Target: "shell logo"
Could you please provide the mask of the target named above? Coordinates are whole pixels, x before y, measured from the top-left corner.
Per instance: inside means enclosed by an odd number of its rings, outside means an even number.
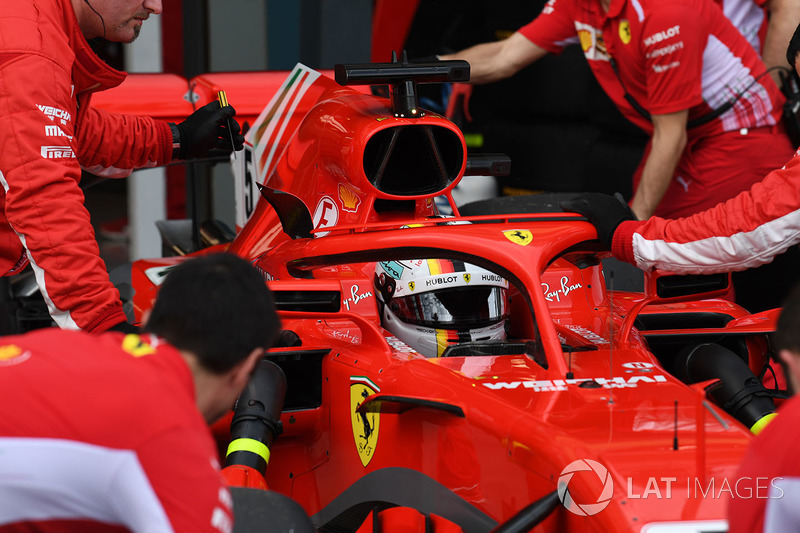
[[[357,212],[359,206],[361,202],[361,200],[358,195],[344,184],[338,184],[338,195],[342,203],[343,210],[350,212]]]
[[[580,516],[592,516],[602,511],[609,505],[613,492],[613,481],[606,467],[596,461],[589,459],[580,459],[569,464],[561,473],[558,480],[557,491],[559,498],[568,511]],[[603,485],[602,490],[594,503],[579,503],[574,500],[569,490],[569,485],[575,473],[583,471],[593,471]]]
[[[24,350],[20,347],[16,345],[2,345],[0,348],[0,366],[9,366],[21,363],[30,358],[30,351]]]

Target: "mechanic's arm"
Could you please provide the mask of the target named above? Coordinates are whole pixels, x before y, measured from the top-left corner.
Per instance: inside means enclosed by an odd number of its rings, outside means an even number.
[[[688,110],[678,112],[651,116],[654,128],[651,142],[651,150],[645,163],[640,181],[631,203],[631,208],[638,219],[643,220],[649,218],[654,212],[667,190],[672,180],[676,166],[681,157],[687,141],[686,127],[688,116]]]
[[[786,66],[786,50],[788,45],[800,19],[800,0],[769,0],[766,4],[769,14],[769,21],[766,35],[763,46],[762,57],[767,68],[775,66]],[[781,83],[779,69],[770,73],[780,88]]]
[[[470,83],[477,84],[491,83],[510,77],[526,66],[545,56],[549,52],[535,44],[518,32],[503,40],[479,44],[456,53],[438,56],[443,60],[465,60],[470,63]]]

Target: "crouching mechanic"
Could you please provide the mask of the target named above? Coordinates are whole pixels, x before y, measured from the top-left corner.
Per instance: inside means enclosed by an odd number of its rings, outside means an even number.
[[[219,471],[218,454],[208,424],[232,408],[257,362],[276,337],[280,323],[269,291],[260,275],[247,261],[229,254],[214,254],[182,262],[167,275],[142,335],[111,332],[100,335],[49,328],[0,339],[0,390],[5,401],[0,404],[0,531],[130,531],[136,533],[173,532],[230,532],[232,528],[231,498]]]
[[[440,357],[449,346],[467,342],[505,340],[509,309],[507,280],[487,270],[462,261],[439,259],[415,259],[413,260],[380,262],[376,265],[374,280],[382,326],[413,349],[427,357]]]
[[[116,42],[133,42],[147,17],[162,12],[161,0],[29,0],[0,15],[0,189],[0,275],[16,275],[30,264],[53,321],[62,328],[102,332],[114,326],[128,330],[118,292],[110,281],[101,258],[79,184],[82,169],[103,177],[125,177],[135,168],[161,166],[173,160],[202,157],[217,149],[228,152],[241,149],[244,139],[233,116],[234,108],[214,102],[201,108],[178,125],[143,117],[108,113],[91,107],[91,94],[120,85],[127,75],[108,66],[91,49],[86,39],[103,39]]]
[[[752,442],[746,453],[736,477],[736,497],[730,501],[728,510],[730,533],[781,532],[800,530],[800,514],[797,509],[800,498],[800,464],[797,460],[795,438],[800,420],[800,399],[797,395],[800,385],[800,285],[796,285],[785,301],[778,322],[773,341],[776,350],[796,395],[780,407],[779,414]]]

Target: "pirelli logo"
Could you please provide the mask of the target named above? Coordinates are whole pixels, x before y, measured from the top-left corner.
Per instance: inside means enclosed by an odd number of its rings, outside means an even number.
[[[41,154],[43,158],[48,159],[53,159],[74,158],[75,156],[74,152],[71,147],[67,146],[41,146]]]

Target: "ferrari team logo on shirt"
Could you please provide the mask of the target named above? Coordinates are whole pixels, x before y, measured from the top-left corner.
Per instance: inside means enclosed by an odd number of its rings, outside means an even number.
[[[626,45],[630,43],[631,39],[631,33],[630,24],[628,20],[622,19],[620,23],[618,30],[619,36],[622,43]]]

